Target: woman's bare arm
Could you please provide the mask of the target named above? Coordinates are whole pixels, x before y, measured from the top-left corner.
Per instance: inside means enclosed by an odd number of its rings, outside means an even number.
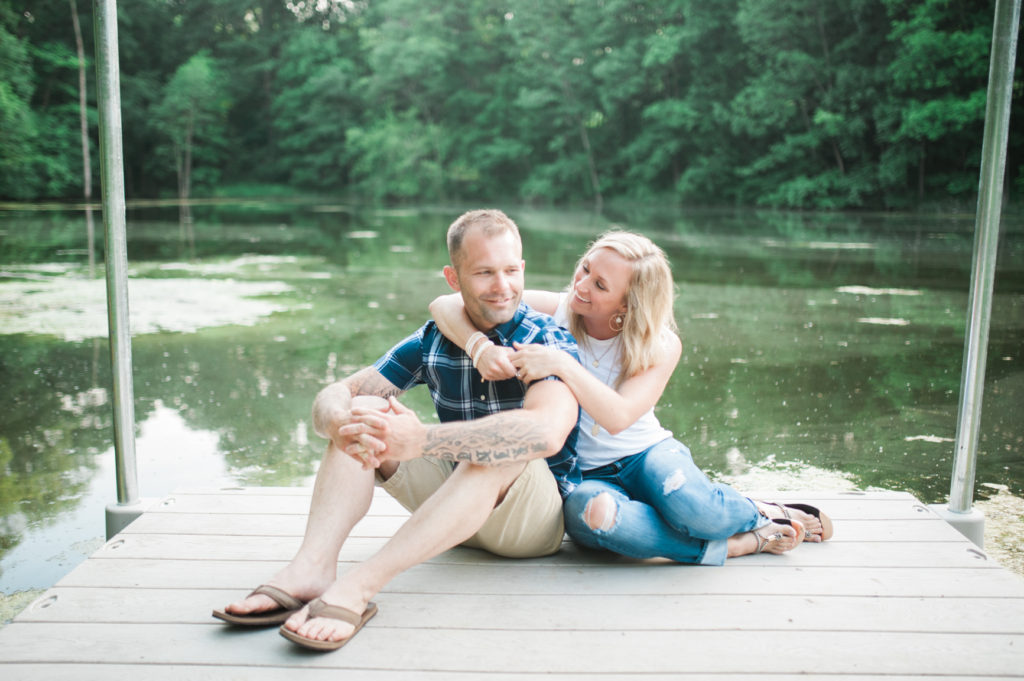
[[[663,335],[668,346],[663,359],[655,365],[640,373],[624,380],[616,389],[604,383],[566,353],[532,345],[518,346],[512,357],[512,362],[519,370],[523,380],[532,381],[548,375],[557,375],[571,390],[583,409],[593,417],[596,423],[614,435],[629,427],[658,402],[681,356],[681,343],[676,335],[667,333]]]

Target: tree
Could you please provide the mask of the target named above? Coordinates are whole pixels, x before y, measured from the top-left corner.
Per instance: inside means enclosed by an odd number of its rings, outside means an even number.
[[[291,184],[298,187],[338,191],[345,188],[349,179],[349,162],[347,129],[359,127],[365,101],[360,95],[359,80],[362,76],[358,65],[348,52],[355,50],[354,30],[344,25],[325,29],[318,23],[311,23],[292,35],[282,49],[282,58],[276,73],[275,88],[276,94],[270,109],[275,141],[281,153],[277,157],[278,172]]]
[[[742,0],[736,18],[740,36],[749,51],[751,78],[730,104],[735,135],[749,142],[750,155],[739,173],[747,190],[747,197],[758,203],[799,207],[837,208],[861,205],[878,192],[874,175],[872,105],[882,91],[886,46],[876,27],[882,25],[879,5],[873,0],[854,0],[844,3],[824,3],[819,0],[783,0],[771,3]]]
[[[1,6],[0,11],[0,196],[15,198],[31,198],[36,190],[27,171],[31,168],[35,157],[35,141],[36,134],[35,117],[30,104],[34,89],[33,76],[27,42],[16,37],[8,28],[13,28],[15,17],[10,6]]]
[[[95,272],[94,225],[91,203],[92,193],[92,184],[90,142],[87,110],[87,83],[85,63],[84,48],[76,0],[69,0],[71,14],[75,38],[78,67],[79,99],[79,110],[82,156],[82,171],[83,195],[86,205],[87,239],[87,248],[89,260],[89,271],[91,277]]]
[[[652,24],[642,37],[643,51],[638,69],[647,74],[646,91],[640,119],[635,125],[637,132],[623,152],[623,173],[627,186],[649,192],[671,192],[685,202],[716,203],[734,201],[739,197],[735,169],[743,164],[746,152],[745,144],[737,142],[731,130],[729,104],[750,78],[749,62],[736,26],[737,0],[704,3],[700,0],[676,0],[664,4],[661,15],[652,17]]]
[[[156,115],[170,140],[178,180],[177,199],[184,201],[190,198],[192,189],[194,157],[203,155],[209,163],[210,179],[215,179],[216,169],[223,156],[223,120],[229,104],[223,95],[222,81],[217,72],[214,61],[205,53],[199,52],[178,68],[164,89],[162,98],[156,109]]]
[[[890,41],[896,49],[886,68],[891,87],[875,109],[884,146],[880,167],[890,194],[906,194],[908,187],[919,201],[930,194],[969,197],[976,191],[985,109],[994,3],[963,0],[927,0],[909,5],[893,0],[884,0],[891,19]]]
[[[509,27],[517,52],[517,64],[524,81],[513,104],[523,115],[525,125],[520,125],[519,132],[532,141],[534,166],[521,191],[528,197],[556,199],[579,194],[581,189],[590,197],[599,213],[603,204],[602,169],[599,159],[605,151],[592,144],[593,133],[606,124],[608,117],[601,104],[593,74],[603,59],[608,46],[599,27],[603,7],[579,6],[572,0],[541,2],[537,0],[520,0],[511,4]],[[532,128],[531,123],[543,120],[542,126]]]

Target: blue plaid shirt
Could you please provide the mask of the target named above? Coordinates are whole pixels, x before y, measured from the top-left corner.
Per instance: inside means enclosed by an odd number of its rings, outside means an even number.
[[[499,381],[482,381],[469,356],[460,348],[445,337],[431,320],[393,348],[373,365],[378,372],[397,387],[405,391],[420,383],[428,386],[441,422],[472,420],[506,410],[522,408],[527,386],[516,378]],[[578,347],[570,333],[556,324],[552,318],[521,304],[512,319],[490,331],[489,338],[497,344],[511,347],[513,342],[545,344],[567,352],[578,360]],[[564,498],[581,482],[581,472],[577,460],[576,443],[578,436],[578,421],[559,452],[547,458],[547,462]],[[560,380],[553,376],[542,380]]]

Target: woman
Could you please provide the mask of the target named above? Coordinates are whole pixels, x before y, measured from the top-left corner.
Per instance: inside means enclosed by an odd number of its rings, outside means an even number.
[[[579,261],[569,290],[561,293],[528,291],[523,298],[535,309],[551,314],[579,340],[580,362],[568,354],[532,345],[509,348],[497,346],[470,325],[457,295],[441,296],[430,307],[441,332],[465,349],[485,381],[517,376],[526,383],[554,374],[570,387],[582,407],[578,448],[584,481],[565,500],[566,530],[576,543],[637,558],[664,557],[680,562],[722,565],[726,558],[765,551],[778,554],[795,548],[802,540],[819,541],[832,536],[831,520],[812,506],[759,503],[744,497],[726,485],[711,482],[694,464],[689,450],[658,423],[653,410],[680,358],[681,348],[672,313],[674,290],[670,267],[663,252],[645,236],[615,230],[600,237]]]

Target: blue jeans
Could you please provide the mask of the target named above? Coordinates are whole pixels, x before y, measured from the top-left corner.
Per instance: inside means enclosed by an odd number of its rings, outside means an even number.
[[[564,507],[566,530],[574,541],[584,546],[603,549],[634,558],[664,557],[683,563],[722,565],[726,558],[728,538],[738,533],[750,531],[769,522],[758,511],[753,501],[741,495],[729,486],[712,482],[697,468],[687,447],[671,437],[644,451],[596,469],[584,471],[583,481],[566,499]],[[596,523],[603,529],[593,529],[585,520],[587,504],[601,493],[608,493],[614,501],[615,516]]]

